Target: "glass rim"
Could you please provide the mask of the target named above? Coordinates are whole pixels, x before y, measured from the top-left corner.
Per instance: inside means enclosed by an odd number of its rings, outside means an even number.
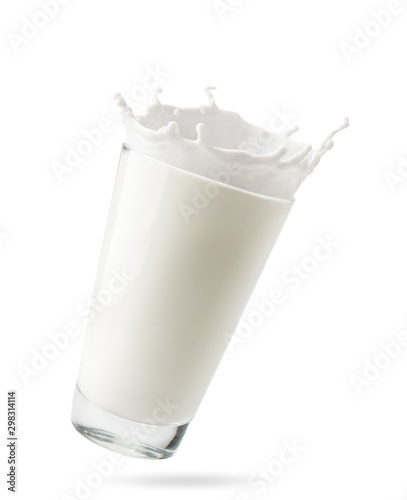
[[[148,159],[168,168],[171,170],[173,169],[184,174],[184,175],[189,176],[195,177],[200,180],[216,184],[224,189],[229,190],[235,191],[246,195],[256,197],[261,199],[270,200],[284,204],[291,205],[295,204],[295,198],[290,199],[282,198],[277,197],[259,193],[249,190],[241,188],[228,184],[222,182],[218,180],[209,178],[204,176],[184,169],[170,164],[164,161],[155,159],[150,157],[145,154],[138,151],[130,147],[125,143],[122,144],[122,149],[131,153],[134,153],[142,157],[148,158]]]

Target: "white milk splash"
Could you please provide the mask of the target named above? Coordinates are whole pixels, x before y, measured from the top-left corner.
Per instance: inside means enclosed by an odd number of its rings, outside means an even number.
[[[226,166],[233,162],[240,166],[240,173],[231,177],[230,184],[234,187],[277,198],[291,200],[304,179],[312,172],[324,154],[333,147],[333,136],[350,124],[348,118],[344,118],[344,123],[326,137],[318,149],[313,149],[312,145],[295,142],[290,136],[299,129],[295,127],[281,135],[246,122],[239,114],[218,108],[212,94],[213,87],[207,87],[205,91],[208,97],[208,104],[198,108],[180,108],[159,102],[158,95],[163,90],[157,89],[153,102],[145,115],[135,116],[121,94],[116,95],[117,102],[122,109],[122,115],[127,134],[126,146],[152,158],[205,177],[217,179]]]

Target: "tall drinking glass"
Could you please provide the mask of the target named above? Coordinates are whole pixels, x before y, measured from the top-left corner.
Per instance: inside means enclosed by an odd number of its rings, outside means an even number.
[[[234,331],[293,204],[289,201],[256,194],[196,175],[140,154],[124,145],[122,151],[93,293],[92,312],[89,316],[72,410],[72,422],[77,430],[92,441],[123,454],[148,458],[166,458],[174,454],[199,406],[226,348],[225,333]]]

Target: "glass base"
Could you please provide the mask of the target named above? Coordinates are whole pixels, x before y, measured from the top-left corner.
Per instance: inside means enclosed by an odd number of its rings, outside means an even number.
[[[72,410],[72,422],[77,431],[90,440],[115,452],[132,457],[151,459],[161,459],[168,458],[175,454],[181,442],[189,424],[154,425],[136,422],[119,417],[95,405],[86,399],[76,385]]]

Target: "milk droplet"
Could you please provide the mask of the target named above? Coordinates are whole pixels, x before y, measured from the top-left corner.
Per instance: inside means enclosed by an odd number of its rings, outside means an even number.
[[[211,107],[216,107],[216,105],[212,91],[212,90],[216,90],[216,87],[212,86],[207,86],[204,90],[205,94],[206,93],[208,100],[208,105]]]
[[[158,97],[160,93],[164,92],[163,91],[161,87],[157,87],[154,92],[153,97],[153,103],[156,104],[161,104]]]

